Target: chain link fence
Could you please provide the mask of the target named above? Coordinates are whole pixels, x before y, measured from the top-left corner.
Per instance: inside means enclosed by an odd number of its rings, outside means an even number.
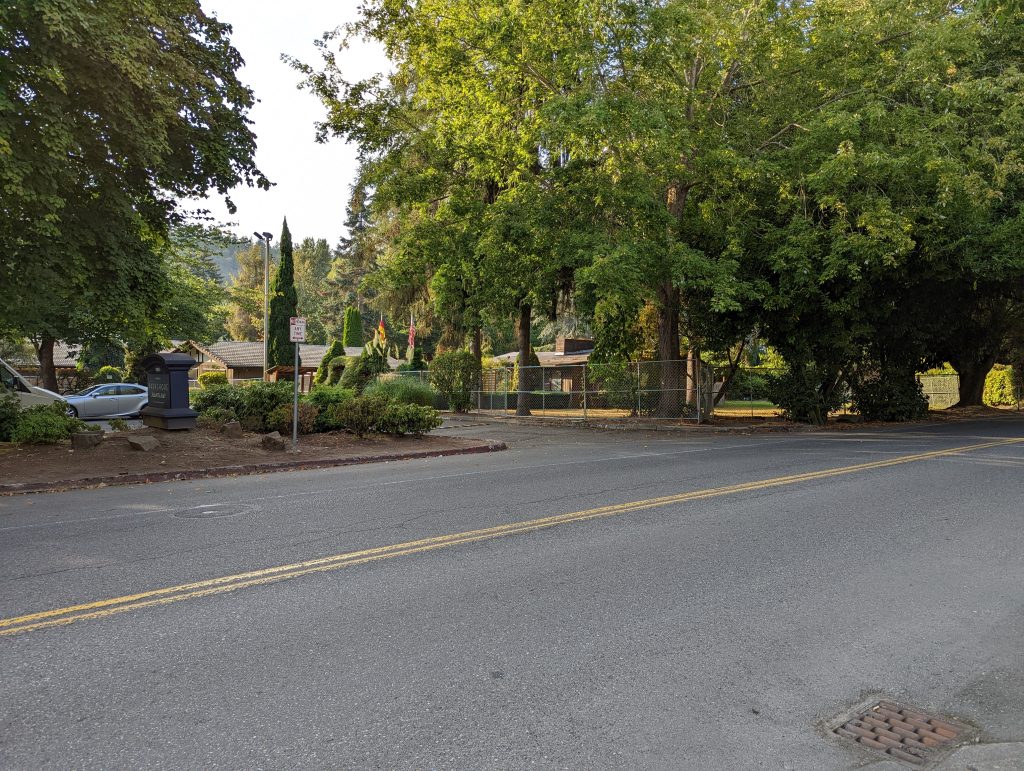
[[[471,395],[472,410],[479,412],[512,415],[526,411],[531,415],[592,420],[609,420],[635,418],[688,420],[699,422],[715,417],[775,417],[783,410],[772,401],[770,380],[784,371],[772,368],[741,368],[730,376],[729,368],[717,368],[694,360],[594,364],[554,364],[521,368],[515,366],[483,369],[479,383]],[[955,374],[918,375],[924,394],[932,410],[947,409],[959,400],[959,377]],[[387,373],[382,378],[414,378],[431,385],[430,370]],[[1016,392],[1016,409],[1024,407],[1024,393],[1018,385]],[[850,411],[848,393],[840,412]],[[436,406],[443,409],[448,407],[442,399]]]
[[[676,360],[595,364],[553,364],[541,366],[487,368],[482,371],[480,381],[471,393],[472,408],[477,411],[508,415],[525,414],[547,417],[561,417],[587,420],[604,419],[646,418],[703,421],[713,415],[714,369],[698,360]],[[411,377],[430,383],[430,374],[428,370],[399,372],[384,377]]]

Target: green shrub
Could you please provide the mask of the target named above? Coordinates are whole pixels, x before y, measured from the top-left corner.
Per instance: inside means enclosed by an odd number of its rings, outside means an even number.
[[[438,355],[432,362],[430,368],[432,382],[437,391],[446,398],[451,409],[456,412],[467,412],[471,404],[471,393],[477,386],[480,376],[480,367],[475,357],[467,351],[450,351]]]
[[[199,374],[198,379],[199,384],[202,388],[206,389],[214,385],[228,385],[228,380],[226,372],[220,371],[210,371]]]
[[[390,402],[377,422],[376,428],[379,432],[399,436],[407,434],[420,435],[440,426],[442,422],[438,411],[428,406]]]
[[[112,432],[125,432],[130,430],[130,427],[127,421],[121,418],[114,418],[108,421]]]
[[[867,420],[874,420],[892,422],[904,422],[922,419],[927,416],[929,404],[921,385],[913,373],[884,370],[863,378],[858,378],[851,384],[852,392],[851,405],[853,409]]]
[[[1012,368],[1004,365],[997,365],[987,374],[983,395],[983,400],[986,405],[993,406],[1011,406],[1017,404],[1014,382],[1014,373]]]
[[[335,385],[339,384],[346,368],[350,363],[355,361],[355,358],[341,355],[331,359],[328,365],[328,370],[326,384],[331,385]]]
[[[335,386],[322,385],[316,387],[305,397],[305,401],[317,408],[318,412],[314,429],[318,432],[340,430],[344,427],[338,416],[338,411],[331,408],[340,406],[356,396],[353,390]]]
[[[729,384],[725,399],[761,401],[770,399],[770,388],[769,381],[765,374],[751,371],[741,367],[737,370]]]
[[[6,442],[11,441],[11,437],[16,427],[20,415],[22,411],[18,398],[13,394],[4,392],[0,394],[0,441]]]
[[[79,420],[68,416],[62,403],[29,407],[21,413],[11,436],[12,441],[24,444],[45,444],[56,443],[70,438],[73,433],[89,430],[97,430],[99,427],[90,427]]]
[[[110,383],[123,382],[126,377],[126,373],[122,370],[116,367],[107,365],[100,368],[96,373],[94,377],[95,382],[100,383]]]
[[[337,417],[344,428],[350,431],[360,438],[374,430],[387,409],[389,404],[388,400],[377,397],[370,397],[358,396],[339,406],[335,406],[330,409],[337,411]]]
[[[273,409],[266,419],[266,428],[272,431],[277,431],[284,435],[292,435],[293,404],[283,404]],[[300,401],[298,408],[298,434],[308,434],[314,432],[319,410],[315,405]]]
[[[800,422],[822,425],[827,421],[829,413],[839,408],[845,400],[845,391],[832,378],[828,378],[812,364],[799,369],[795,368],[778,374],[767,376],[769,400],[782,407],[784,418]]]
[[[252,425],[259,426],[253,430],[259,431],[266,430],[267,422],[272,412],[281,405],[291,405],[293,398],[293,383],[285,381],[269,382],[253,382],[242,389],[243,403],[239,416],[250,419]]]
[[[214,406],[201,413],[196,424],[203,428],[219,429],[229,422],[238,420],[236,413],[232,410]]]
[[[326,384],[330,381],[331,369],[334,359],[344,356],[344,347],[340,340],[334,339],[330,343],[319,365],[314,377],[314,384],[319,385]]]
[[[415,377],[406,377],[400,376],[383,380],[379,379],[366,387],[362,393],[366,396],[376,396],[383,397],[402,404],[411,404],[429,407],[434,407],[437,394],[431,386]]]
[[[197,413],[202,414],[214,409],[230,412],[240,416],[245,409],[244,387],[236,385],[214,384],[206,388],[191,392],[191,406]]]
[[[382,357],[378,351],[369,351],[365,350],[357,359],[348,359],[344,372],[339,382],[342,387],[353,389],[359,393],[378,375],[390,370],[386,357]]]

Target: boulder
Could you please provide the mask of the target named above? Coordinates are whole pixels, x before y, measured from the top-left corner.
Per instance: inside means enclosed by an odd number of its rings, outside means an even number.
[[[282,451],[286,449],[286,443],[278,431],[275,431],[263,436],[261,442],[262,447],[269,450]]]
[[[221,432],[227,437],[231,439],[241,439],[243,436],[243,430],[240,423],[237,421],[229,421],[223,425]]]
[[[72,449],[89,449],[94,448],[101,444],[103,440],[103,433],[100,431],[89,431],[72,434],[71,439]]]
[[[133,450],[145,452],[149,452],[159,447],[159,442],[155,437],[144,435],[128,436],[127,441]]]

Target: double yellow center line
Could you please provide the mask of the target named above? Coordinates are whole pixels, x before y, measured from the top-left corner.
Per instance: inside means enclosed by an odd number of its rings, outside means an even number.
[[[363,550],[262,569],[9,618],[0,619],[0,636],[8,636],[136,610],[219,594],[321,572],[507,536],[527,533],[560,525],[726,495],[767,489],[888,467],[1022,442],[1024,437],[988,442],[852,465],[688,492],[596,508]]]

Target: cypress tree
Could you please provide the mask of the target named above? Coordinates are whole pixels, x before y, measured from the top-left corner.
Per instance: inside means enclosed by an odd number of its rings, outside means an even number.
[[[289,319],[297,314],[297,295],[294,281],[292,238],[285,218],[279,244],[280,254],[280,262],[270,286],[271,298],[270,306],[268,368],[281,365],[288,366],[293,365],[294,351],[293,344],[289,339]]]
[[[362,347],[364,344],[364,340],[361,315],[355,306],[348,306],[345,313],[342,339],[345,347]]]

